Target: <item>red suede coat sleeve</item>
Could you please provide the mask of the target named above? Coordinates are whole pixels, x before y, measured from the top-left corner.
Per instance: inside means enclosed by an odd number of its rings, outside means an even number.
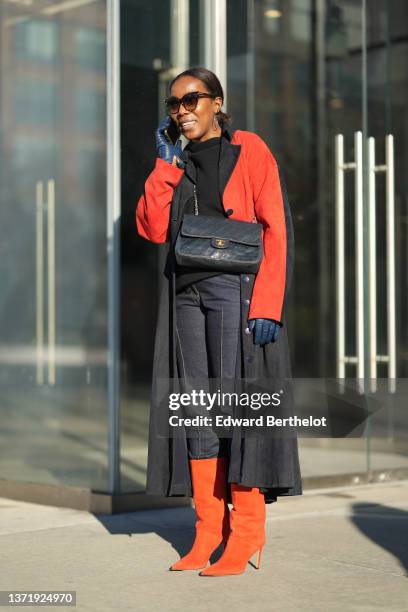
[[[157,243],[166,243],[169,239],[169,225],[171,204],[174,190],[184,174],[184,170],[170,164],[167,161],[157,158],[154,168],[145,182],[144,191],[139,200],[136,209],[136,224],[139,235],[148,240]]]
[[[270,318],[282,322],[282,310],[284,298],[286,277],[286,263],[287,249],[284,204],[277,162],[267,145],[258,135],[253,134],[248,149],[248,166],[252,185],[254,206],[257,219],[263,226],[263,237],[264,255],[254,282],[248,318]]]

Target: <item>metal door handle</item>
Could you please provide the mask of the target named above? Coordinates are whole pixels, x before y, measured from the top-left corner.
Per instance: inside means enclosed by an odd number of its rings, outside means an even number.
[[[354,147],[355,161],[344,163],[344,139],[342,134],[336,134],[335,139],[335,196],[336,218],[336,286],[337,290],[336,311],[337,360],[337,378],[345,378],[345,369],[346,363],[353,363],[357,364],[356,373],[359,383],[359,387],[364,386],[364,281],[363,258],[363,174],[362,151],[362,131],[357,131],[354,135]],[[345,297],[345,248],[344,244],[345,232],[344,223],[345,219],[344,200],[344,173],[348,170],[354,170],[355,174],[354,188],[355,194],[355,216],[356,278],[356,355],[345,355],[345,347],[346,302]]]
[[[43,210],[44,206],[43,197],[43,184],[41,180],[36,183],[36,383],[41,386],[44,382],[44,307],[43,280],[44,276],[43,255]]]
[[[48,383],[54,386],[56,381],[55,370],[55,353],[56,327],[55,312],[56,308],[55,299],[56,290],[55,283],[55,181],[52,179],[47,182],[47,199],[48,221]]]
[[[368,160],[369,182],[368,198],[369,210],[369,247],[370,261],[369,265],[370,347],[370,369],[371,391],[377,391],[377,362],[388,362],[388,369],[389,391],[394,393],[396,389],[396,306],[395,283],[395,236],[394,181],[394,135],[388,134],[385,138],[385,164],[375,165],[375,141],[373,137],[368,138]],[[387,257],[386,261],[387,279],[387,355],[377,355],[377,335],[376,331],[377,313],[376,248],[376,201],[375,180],[377,172],[385,172],[386,176],[386,249]]]
[[[56,328],[55,319],[55,181],[52,179],[47,181],[47,203],[44,202],[44,184],[41,180],[36,183],[36,355],[37,359],[36,370],[36,380],[39,385],[44,384],[44,266],[44,240],[43,211],[47,211],[47,230],[48,286],[47,290],[48,298],[48,381],[49,385],[55,385],[55,332]]]

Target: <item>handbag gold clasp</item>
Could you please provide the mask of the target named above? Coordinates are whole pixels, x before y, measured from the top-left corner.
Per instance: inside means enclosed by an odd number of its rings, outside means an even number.
[[[216,238],[212,238],[211,243],[212,246],[216,248],[227,248],[229,244],[229,240],[228,239]]]

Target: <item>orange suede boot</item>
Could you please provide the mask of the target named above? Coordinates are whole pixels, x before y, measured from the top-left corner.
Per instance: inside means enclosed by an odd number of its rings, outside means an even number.
[[[266,540],[265,529],[266,510],[264,494],[257,487],[253,488],[231,483],[231,495],[233,507],[230,513],[230,524],[231,532],[224,553],[218,561],[200,572],[200,576],[218,576],[243,573],[248,562],[253,554],[258,551],[257,570],[260,566],[262,550]]]
[[[196,513],[198,519],[195,524],[196,530],[195,540],[191,551],[170,567],[169,570],[194,570],[206,567],[211,555],[222,541],[225,547],[229,533],[229,510],[227,502],[227,484],[226,479],[227,459],[223,457],[213,458],[189,460],[191,471],[194,504]]]

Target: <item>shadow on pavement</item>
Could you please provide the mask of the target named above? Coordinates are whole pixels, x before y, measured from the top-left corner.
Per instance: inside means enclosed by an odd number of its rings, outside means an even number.
[[[376,544],[397,558],[405,572],[405,574],[408,578],[408,512],[380,504],[370,503],[355,503],[351,505],[353,514],[351,521],[359,531]]]
[[[193,508],[182,508],[158,509],[113,515],[94,514],[95,518],[101,522],[109,533],[113,535],[120,534],[126,534],[130,537],[137,534],[142,534],[155,533],[165,541],[169,542],[175,551],[174,559],[170,560],[170,565],[189,552],[193,544],[195,536],[195,530],[196,514]],[[211,563],[215,562],[222,554],[222,546],[220,545],[210,558]]]

